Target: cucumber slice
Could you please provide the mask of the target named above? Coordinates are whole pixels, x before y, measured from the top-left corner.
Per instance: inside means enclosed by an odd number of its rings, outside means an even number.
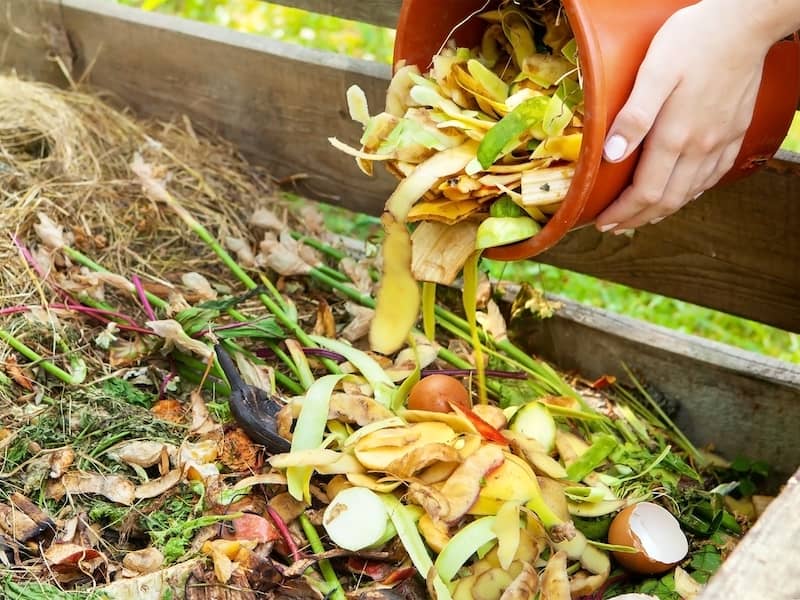
[[[548,453],[552,451],[555,445],[556,431],[556,423],[546,406],[539,402],[533,401],[519,409],[514,416],[510,424],[511,430],[537,442],[543,447],[544,451]]]
[[[390,527],[389,515],[385,505],[377,494],[366,488],[354,487],[342,490],[327,507],[323,516],[323,525],[330,538],[337,546],[350,551],[358,551],[378,545],[393,536],[394,528]]]

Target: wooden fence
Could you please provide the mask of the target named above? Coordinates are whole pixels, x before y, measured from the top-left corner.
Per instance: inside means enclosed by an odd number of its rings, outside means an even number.
[[[351,159],[331,148],[326,138],[357,139],[360,127],[350,121],[344,101],[346,88],[355,83],[365,90],[373,110],[382,106],[390,67],[293,46],[270,39],[120,6],[109,0],[0,0],[0,64],[25,76],[62,85],[90,73],[90,83],[115,94],[121,103],[142,114],[166,119],[184,114],[235,143],[250,160],[268,166],[277,178],[292,176],[300,194],[377,215],[395,182],[381,172],[373,180],[360,175]],[[714,191],[658,225],[644,228],[633,237],[601,235],[589,227],[573,233],[540,261],[735,314],[798,333],[800,325],[800,156],[782,153],[764,171],[744,181]],[[578,370],[587,376],[621,372],[623,362],[681,405],[678,421],[696,443],[716,442],[719,451],[731,455],[742,449],[777,466],[787,477],[800,463],[800,368],[569,302],[555,318],[533,323],[522,332],[530,348],[564,368]],[[703,600],[754,599],[799,600],[800,573],[790,557],[798,552],[800,489],[796,476],[704,593]],[[282,4],[389,27],[395,24],[401,0],[282,0]]]

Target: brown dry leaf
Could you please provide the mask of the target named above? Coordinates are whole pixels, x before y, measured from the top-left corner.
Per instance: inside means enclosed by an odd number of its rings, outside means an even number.
[[[287,277],[302,275],[306,275],[311,272],[311,267],[296,253],[288,251],[286,247],[280,243],[274,235],[268,232],[262,241],[259,246],[260,251],[256,258],[258,265],[268,268],[282,276]]]
[[[224,243],[228,250],[236,254],[237,262],[242,266],[250,268],[256,266],[256,258],[249,244],[246,240],[231,236],[225,238]]]
[[[15,355],[10,355],[6,357],[3,367],[6,373],[21,387],[29,391],[34,391],[33,378],[25,373],[25,371],[19,365]]]
[[[75,458],[75,454],[71,447],[66,447],[52,453],[49,458],[50,467],[49,478],[54,479],[59,479],[73,463]]]
[[[240,427],[235,427],[226,431],[221,441],[222,448],[219,459],[222,464],[232,471],[236,472],[247,471],[254,472],[258,470],[262,463],[262,458],[256,447],[244,431]]]
[[[190,432],[202,435],[212,433],[222,427],[212,419],[209,413],[201,391],[199,390],[193,390],[190,395],[191,401],[191,405],[190,409],[192,420],[191,419]]]
[[[320,299],[317,304],[316,319],[313,330],[314,335],[332,338],[336,338],[336,325],[332,309],[326,300]]]
[[[475,243],[478,224],[470,221],[463,221],[452,226],[431,222],[423,222],[417,228],[411,238],[412,246],[412,271],[416,281],[427,281],[451,286],[467,260],[475,251]]]
[[[167,593],[177,589],[185,590],[188,577],[192,570],[197,567],[202,559],[191,559],[168,568],[132,578],[121,578],[108,585],[96,588],[98,592],[103,593],[116,600],[141,600],[160,599],[166,597]]]
[[[213,355],[213,350],[204,343],[196,339],[191,338],[183,329],[179,322],[171,319],[151,321],[146,322],[146,326],[159,336],[164,339],[164,345],[167,350],[174,348],[181,350],[190,354],[194,354],[204,359],[210,359]]]
[[[476,318],[478,322],[491,339],[497,342],[501,342],[508,339],[506,322],[498,306],[493,300],[489,300],[486,306],[486,312],[476,312]]]
[[[355,287],[363,293],[371,294],[374,287],[374,283],[370,274],[369,264],[364,261],[357,261],[348,256],[339,261],[339,267],[342,271],[352,282]]]
[[[34,225],[34,229],[41,242],[47,247],[54,250],[58,250],[67,245],[67,240],[64,233],[64,228],[56,223],[46,214],[38,211],[37,216],[40,222]]]
[[[10,537],[19,542],[26,542],[39,536],[43,531],[39,524],[17,507],[7,505],[0,502],[0,531],[7,533]]]
[[[136,499],[148,499],[160,496],[180,483],[182,476],[182,471],[179,469],[174,469],[161,477],[139,485],[135,489],[135,495]]]
[[[354,344],[368,335],[370,326],[375,314],[374,310],[348,301],[345,305],[346,310],[353,317],[348,324],[341,332],[338,336]]]
[[[271,229],[277,231],[282,231],[286,226],[285,221],[277,216],[273,211],[265,208],[259,208],[252,214],[248,220],[248,223],[253,226],[265,229]]]
[[[69,581],[83,574],[91,574],[107,560],[103,554],[92,548],[72,543],[53,543],[44,551],[43,556],[50,569],[58,573],[60,581]]]
[[[132,505],[135,499],[135,492],[136,488],[133,483],[123,476],[115,475],[104,475],[86,472],[73,471],[65,474],[62,478],[62,483],[67,493],[72,494],[97,494],[105,497],[113,502],[127,506]]]
[[[196,297],[201,301],[217,299],[218,294],[213,288],[205,276],[196,272],[189,272],[181,275],[181,281],[183,285],[196,295]]]
[[[140,440],[140,441],[125,442],[109,452],[109,456],[130,465],[135,465],[147,468],[161,463],[163,459],[163,454],[167,453],[168,456],[175,453],[177,447],[160,442]]]
[[[130,552],[123,557],[122,563],[125,568],[139,575],[153,573],[159,570],[163,564],[164,560],[163,554],[157,549],[152,547],[141,550]]]

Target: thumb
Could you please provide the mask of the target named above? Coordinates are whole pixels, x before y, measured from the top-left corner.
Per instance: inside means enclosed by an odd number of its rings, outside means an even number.
[[[639,70],[633,89],[627,101],[616,117],[610,129],[604,145],[604,158],[610,162],[620,162],[626,159],[641,143],[653,126],[660,111],[678,83],[665,75],[670,69],[658,68],[653,61],[646,58]]]

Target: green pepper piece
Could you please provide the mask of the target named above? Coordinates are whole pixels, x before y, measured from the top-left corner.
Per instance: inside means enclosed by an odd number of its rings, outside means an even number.
[[[609,435],[603,435],[597,437],[592,446],[567,468],[568,479],[572,481],[580,481],[590,473],[604,461],[618,445],[617,439]]]
[[[483,169],[488,169],[502,154],[513,151],[527,132],[536,129],[540,129],[551,98],[544,96],[538,96],[524,101],[499,121],[488,131],[478,147],[477,157]]]
[[[541,226],[531,218],[524,216],[520,217],[490,217],[484,220],[480,225],[477,232],[476,248],[481,249],[509,244],[527,239],[539,233]]]
[[[504,195],[493,203],[490,208],[490,217],[496,217],[500,218],[505,217],[520,217],[527,216],[524,210],[511,199],[508,195]]]

